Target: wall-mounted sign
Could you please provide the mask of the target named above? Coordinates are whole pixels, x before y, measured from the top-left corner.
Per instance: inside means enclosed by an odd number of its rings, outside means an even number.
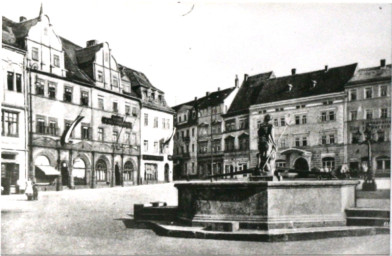
[[[123,117],[115,115],[112,115],[110,118],[106,117],[102,117],[102,123],[111,125],[120,126],[127,128],[133,129],[132,128],[132,123],[130,122],[125,122]]]
[[[163,161],[164,159],[164,157],[163,156],[149,155],[143,155],[142,158],[144,160],[148,160],[159,161]]]

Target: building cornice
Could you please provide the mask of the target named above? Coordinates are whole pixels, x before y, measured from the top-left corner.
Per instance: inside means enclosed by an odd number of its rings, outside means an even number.
[[[4,48],[17,52],[22,54],[26,54],[27,51],[23,49],[17,47],[4,43],[2,43],[2,48]]]
[[[320,95],[308,97],[298,98],[287,100],[271,102],[268,103],[251,105],[249,109],[250,111],[255,109],[273,107],[284,105],[291,105],[298,104],[304,102],[322,100],[327,99],[333,97],[342,97],[346,96],[344,91],[340,92],[334,93]]]

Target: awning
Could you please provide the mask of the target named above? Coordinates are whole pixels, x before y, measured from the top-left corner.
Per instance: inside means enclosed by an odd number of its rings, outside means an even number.
[[[54,168],[55,167],[49,166],[34,166],[37,168],[43,172],[44,172],[46,176],[59,176],[60,174],[61,173]]]

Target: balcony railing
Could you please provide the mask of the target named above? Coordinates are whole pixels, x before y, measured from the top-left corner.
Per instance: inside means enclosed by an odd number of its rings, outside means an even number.
[[[55,136],[59,136],[58,135],[59,128],[51,126],[47,126],[39,125],[36,127],[36,133],[39,134],[43,134]]]

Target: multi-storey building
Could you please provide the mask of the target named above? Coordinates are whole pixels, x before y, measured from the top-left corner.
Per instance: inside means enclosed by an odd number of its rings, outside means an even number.
[[[163,93],[155,88],[146,90],[142,89],[141,80],[148,81],[144,74],[120,65],[116,62],[108,43],[99,43],[95,40],[88,41],[85,47],[78,46],[66,39],[59,37],[55,32],[48,16],[44,14],[41,7],[39,17],[29,20],[22,17],[19,23],[3,18],[3,29],[9,32],[17,47],[26,51],[26,79],[29,83],[29,147],[30,157],[29,176],[36,179],[38,183],[45,184],[50,187],[66,185],[72,188],[76,186],[89,187],[123,185],[140,183],[147,178],[143,168],[140,173],[140,165],[145,165],[140,153],[140,143],[143,138],[140,131],[141,113],[151,111],[155,112],[156,117],[165,119],[164,132],[156,131],[163,139],[170,133],[172,110],[166,106]],[[167,156],[171,155],[170,140],[165,141],[165,151]],[[156,179],[163,180],[163,165],[162,172],[155,175]],[[169,159],[164,159],[168,163],[167,172],[171,171]],[[150,98],[156,89],[156,98]],[[155,159],[151,161],[162,161]]]
[[[175,111],[168,106],[164,96],[164,92],[153,86],[146,76],[142,73],[123,66],[123,71],[128,76],[132,86],[132,90],[141,99],[140,126],[141,160],[140,161],[140,183],[147,183],[168,182],[173,180],[173,162],[172,158],[173,152],[173,139],[174,131],[173,118]]]
[[[275,139],[278,149],[276,157],[276,166],[293,168],[301,170],[310,170],[314,168],[323,168],[334,169],[345,162],[345,146],[344,119],[345,107],[344,103],[345,93],[345,84],[353,77],[357,64],[331,68],[325,67],[325,69],[296,75],[295,69],[291,70],[293,75],[265,80],[255,104],[250,107],[250,166],[254,168],[257,164],[257,132],[259,124],[263,122],[264,117],[267,113],[271,116],[275,129]]]
[[[197,125],[197,105],[198,101],[196,97],[195,100],[173,107],[177,114],[175,119],[176,133],[174,142],[175,146],[174,150],[175,172],[176,179],[187,177],[191,179],[193,178],[197,178],[197,132],[198,134]]]
[[[223,115],[224,119],[224,129],[223,133],[224,141],[224,173],[232,173],[236,171],[241,171],[247,169],[250,165],[249,142],[249,107],[254,104],[265,80],[275,77],[272,71],[251,76],[244,74],[244,80],[227,113]],[[246,173],[242,177],[248,176]],[[239,176],[235,176],[234,177],[239,178]]]
[[[2,193],[8,194],[11,193],[18,193],[24,191],[27,176],[28,150],[27,145],[28,141],[27,130],[27,93],[25,84],[25,57],[26,51],[17,47],[17,43],[11,31],[5,30],[3,33],[1,62],[2,72],[2,97],[1,101],[2,115],[1,152],[1,179]]]
[[[351,170],[360,170],[363,165],[368,166],[368,150],[367,145],[363,143],[365,134],[364,133],[368,125],[372,134],[371,153],[371,166],[375,171],[377,177],[390,176],[390,150],[391,146],[390,141],[391,105],[391,65],[386,65],[385,60],[381,60],[380,66],[368,68],[359,69],[345,87],[346,92],[347,112],[346,118],[347,140],[347,162]]]

